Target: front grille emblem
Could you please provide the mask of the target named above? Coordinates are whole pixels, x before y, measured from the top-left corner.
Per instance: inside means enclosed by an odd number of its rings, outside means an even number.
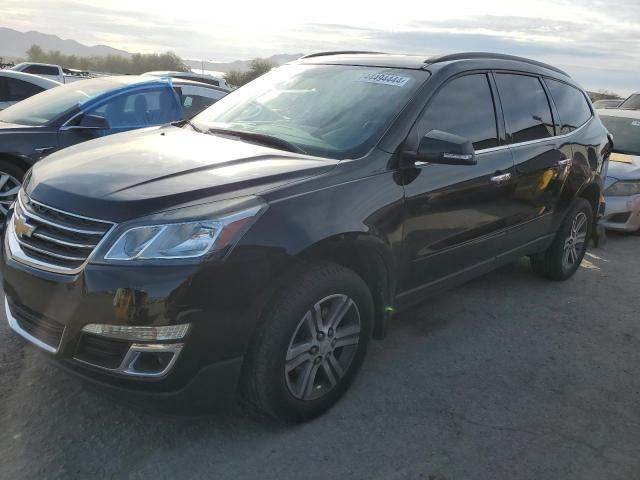
[[[26,237],[30,238],[36,229],[34,225],[29,224],[23,217],[18,215],[15,220],[14,225],[15,232],[19,238]]]

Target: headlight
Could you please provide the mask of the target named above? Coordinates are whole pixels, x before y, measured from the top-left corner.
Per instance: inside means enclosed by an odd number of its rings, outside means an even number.
[[[629,196],[633,195],[640,194],[640,182],[636,182],[618,181],[607,188],[604,192],[605,196]]]
[[[108,261],[196,259],[214,251],[221,250],[236,241],[258,217],[265,207],[263,203],[258,204],[253,206],[229,213],[215,215],[210,219],[197,219],[172,223],[145,224],[134,226],[123,232],[104,255],[104,259]]]

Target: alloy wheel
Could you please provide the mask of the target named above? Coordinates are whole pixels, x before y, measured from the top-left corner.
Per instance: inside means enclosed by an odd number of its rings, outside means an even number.
[[[4,219],[6,216],[10,207],[16,199],[19,190],[21,186],[21,182],[11,175],[5,172],[0,172],[0,219]]]
[[[336,387],[347,372],[356,353],[361,331],[360,314],[356,304],[348,295],[336,294],[321,299],[308,310],[300,321],[289,343],[285,361],[285,376],[288,389],[293,396],[302,400],[315,400],[325,395]]]
[[[565,241],[563,252],[563,267],[567,270],[575,267],[575,266],[580,260],[587,241],[588,220],[587,215],[583,212],[579,212],[575,217],[572,223],[571,229],[568,236]]]

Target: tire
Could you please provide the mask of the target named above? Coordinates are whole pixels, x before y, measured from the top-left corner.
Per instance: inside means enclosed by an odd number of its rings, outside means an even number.
[[[26,171],[12,162],[4,159],[0,159],[0,222],[3,223],[11,204],[14,201],[17,194],[16,187],[20,187]]]
[[[593,211],[588,201],[582,198],[578,198],[574,202],[565,217],[558,230],[550,247],[543,253],[530,257],[531,266],[536,273],[546,278],[557,281],[563,281],[569,279],[577,270],[587,250],[593,227]]]
[[[373,328],[373,303],[370,291],[364,281],[352,271],[336,264],[320,262],[308,264],[279,289],[271,305],[263,314],[248,352],[243,375],[243,397],[259,412],[284,422],[303,422],[321,415],[334,405],[351,385],[364,359]],[[330,329],[330,319],[340,317],[333,325]],[[320,317],[311,314],[320,311]],[[322,324],[318,328],[317,318]]]

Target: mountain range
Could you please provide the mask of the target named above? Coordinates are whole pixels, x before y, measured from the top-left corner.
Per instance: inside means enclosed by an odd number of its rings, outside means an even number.
[[[24,57],[26,51],[33,45],[39,45],[45,50],[59,51],[64,54],[69,55],[88,56],[90,57],[95,56],[118,55],[128,57],[132,54],[128,52],[104,45],[87,46],[74,40],[62,39],[56,35],[46,34],[35,31],[22,32],[8,28],[0,27],[0,56],[8,58]]]

